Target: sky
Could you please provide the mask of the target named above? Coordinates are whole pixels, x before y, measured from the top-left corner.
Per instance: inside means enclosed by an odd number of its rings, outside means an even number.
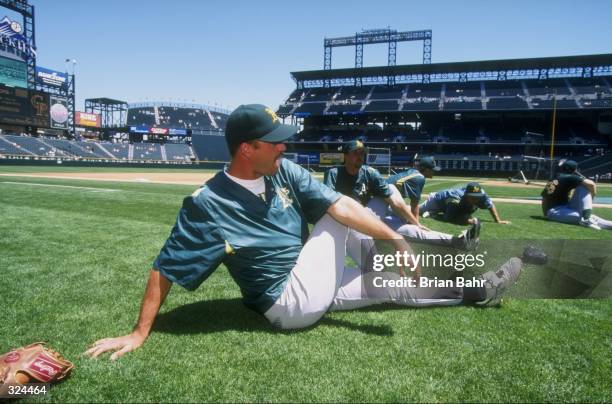
[[[72,71],[72,64],[66,65],[65,59],[75,59],[77,110],[83,110],[85,98],[108,97],[134,103],[150,101],[192,102],[232,109],[243,103],[261,103],[277,108],[296,87],[289,72],[323,69],[324,38],[354,35],[363,29],[391,28],[400,31],[431,29],[433,34],[431,63],[612,53],[612,0],[529,0],[500,1],[494,0],[362,1],[326,0],[293,1],[119,0],[29,0],[35,7],[37,65],[61,71]],[[422,41],[398,43],[397,64],[422,64]],[[364,66],[380,66],[387,64],[387,47],[382,44],[364,46]],[[333,68],[354,67],[354,47],[333,49]]]

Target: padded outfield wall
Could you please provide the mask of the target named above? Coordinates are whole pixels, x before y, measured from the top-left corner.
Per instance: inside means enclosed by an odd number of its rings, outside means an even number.
[[[199,161],[219,161],[226,162],[230,160],[230,155],[226,143],[224,133],[220,133],[220,135],[192,135],[192,147],[197,156]]]

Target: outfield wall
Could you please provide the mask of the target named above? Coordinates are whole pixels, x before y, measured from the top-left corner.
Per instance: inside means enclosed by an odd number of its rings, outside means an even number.
[[[197,156],[200,161],[228,161],[231,159],[223,133],[220,135],[192,135],[192,147]]]
[[[0,166],[4,165],[19,166],[56,166],[79,167],[122,167],[139,168],[198,169],[222,169],[226,164],[226,162],[220,161],[198,161],[191,163],[184,163],[164,161],[137,161],[115,160],[110,159],[106,160],[82,160],[84,159],[77,160],[50,158],[16,156],[14,157],[0,157]]]

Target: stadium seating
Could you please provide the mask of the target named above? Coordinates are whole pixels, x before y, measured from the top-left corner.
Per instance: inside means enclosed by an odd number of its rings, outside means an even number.
[[[364,100],[368,95],[372,89],[372,86],[361,86],[359,87],[343,87],[340,91],[335,97],[335,101],[339,101],[346,100],[350,101],[355,100]]]
[[[560,95],[571,95],[570,91],[564,79],[549,79],[547,80],[525,80],[524,82],[527,86],[530,96],[555,94]]]
[[[554,105],[554,100],[547,99],[545,100],[539,99],[537,100],[532,100],[531,103],[534,109],[553,109]],[[578,107],[574,99],[561,99],[556,101],[556,109],[574,109]]]
[[[18,143],[13,141],[10,136],[4,137],[6,136],[0,136],[0,155],[20,155],[29,156],[35,154],[25,149]]]
[[[40,141],[36,138],[25,136],[10,135],[6,135],[5,138],[11,141],[22,148],[35,154],[41,156],[56,157],[66,155],[62,150],[57,151],[51,146],[45,144]]]
[[[406,98],[441,98],[442,84],[440,83],[433,83],[431,84],[411,84],[408,86],[408,90],[406,94]]]
[[[195,157],[189,145],[182,143],[166,143],[164,146],[166,154],[166,159],[169,161],[190,161],[191,157]]]
[[[527,102],[522,98],[515,96],[513,97],[490,97],[487,103],[487,109],[490,110],[506,109],[513,110],[527,109],[528,107]]]
[[[397,100],[393,100],[389,101],[370,101],[363,112],[378,112],[393,111],[397,111],[399,107],[399,104]]]
[[[398,85],[394,86],[375,86],[371,95],[369,99],[376,100],[394,100],[402,98],[402,93],[405,89],[407,85]]]
[[[117,159],[122,160],[128,160],[129,158],[129,146],[131,145],[124,143],[114,143],[106,146],[105,147],[110,153],[114,155]]]
[[[154,126],[156,123],[154,107],[141,107],[139,108],[132,108],[128,109],[128,113],[127,124],[135,126]]]
[[[478,80],[478,82],[449,83],[446,83],[445,97],[481,97],[481,84]]]
[[[332,96],[340,89],[338,88],[317,88],[315,89],[311,89],[307,94],[303,101],[305,102],[322,101],[327,101],[331,100]]]
[[[133,159],[138,160],[156,160],[160,161],[163,160],[159,144],[153,143],[134,143],[133,146]]]
[[[356,104],[337,104],[331,105],[328,109],[327,113],[342,113],[346,114],[353,113],[358,113],[361,109],[363,104],[359,103],[354,103]]]
[[[312,103],[304,103],[297,108],[294,112],[294,114],[317,115],[322,115],[326,107],[326,102],[314,102]]]
[[[524,92],[520,81],[514,80],[510,80],[506,81],[484,81],[485,92],[487,97],[499,97],[508,96],[512,97],[519,96],[523,96]]]
[[[473,101],[453,100],[446,100],[442,108],[447,111],[468,110],[477,110],[482,109],[482,100]]]

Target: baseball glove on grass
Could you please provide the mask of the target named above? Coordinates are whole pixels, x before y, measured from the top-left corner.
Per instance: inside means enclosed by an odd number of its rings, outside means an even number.
[[[71,362],[65,359],[57,352],[46,347],[42,341],[21,347],[4,354],[0,355],[0,395],[7,389],[9,385],[29,383],[53,383],[61,380],[68,376],[74,366]]]
[[[539,265],[545,265],[548,261],[548,257],[545,252],[533,246],[527,246],[524,250],[522,259],[524,263]]]

